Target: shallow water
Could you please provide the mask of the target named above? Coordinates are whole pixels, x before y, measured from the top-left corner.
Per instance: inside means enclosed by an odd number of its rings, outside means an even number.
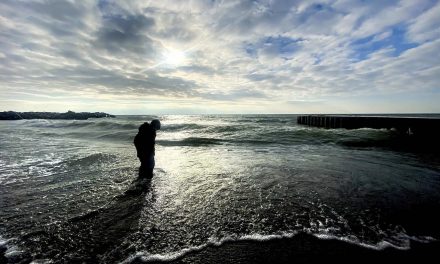
[[[29,259],[63,261],[83,260],[97,262],[130,262],[137,256],[147,261],[153,259],[172,259],[192,250],[224,241],[247,239],[263,240],[279,237],[290,237],[303,232],[322,238],[332,237],[371,248],[380,249],[385,247],[408,248],[412,240],[427,242],[440,238],[439,218],[435,212],[440,209],[440,158],[438,153],[411,151],[403,147],[393,131],[364,129],[352,130],[319,129],[296,125],[295,115],[268,115],[216,116],[160,116],[162,128],[157,137],[155,177],[150,181],[136,180],[139,164],[132,141],[140,124],[154,116],[119,116],[113,119],[92,119],[84,121],[58,120],[0,121],[0,242],[6,249],[5,256],[12,262]]]

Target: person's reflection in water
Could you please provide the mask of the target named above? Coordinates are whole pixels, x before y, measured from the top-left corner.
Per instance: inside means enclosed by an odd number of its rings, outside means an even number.
[[[143,123],[139,128],[139,132],[137,134],[134,139],[134,143],[137,152],[137,156],[141,163],[139,170],[139,178],[151,178],[153,175],[153,171],[155,164],[155,158],[154,160],[155,152],[155,145],[156,131],[160,129],[161,125],[159,120],[153,119],[150,124],[147,122]]]

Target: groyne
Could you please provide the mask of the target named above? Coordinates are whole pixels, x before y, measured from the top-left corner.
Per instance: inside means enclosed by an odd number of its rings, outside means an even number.
[[[331,129],[343,128],[348,129],[370,128],[377,129],[394,129],[400,132],[412,135],[417,135],[422,136],[426,135],[433,136],[440,136],[440,118],[420,117],[383,116],[366,116],[344,115],[299,115],[297,119],[298,124]]]

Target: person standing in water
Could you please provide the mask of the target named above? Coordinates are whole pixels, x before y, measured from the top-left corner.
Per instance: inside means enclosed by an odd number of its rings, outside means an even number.
[[[139,177],[152,177],[155,164],[155,158],[154,160],[155,152],[155,145],[156,131],[160,129],[161,125],[159,119],[153,119],[150,124],[147,122],[143,123],[139,128],[139,132],[137,134],[134,139],[134,143],[137,152],[137,156],[141,163],[139,170]]]

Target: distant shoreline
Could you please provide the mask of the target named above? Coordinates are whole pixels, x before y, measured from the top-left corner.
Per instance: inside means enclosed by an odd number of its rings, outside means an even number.
[[[107,117],[114,118],[115,116],[107,113],[101,112],[81,112],[75,113],[77,112],[69,111],[64,113],[50,112],[21,112],[9,111],[0,112],[0,120],[12,120],[35,119],[42,119],[65,120],[86,120],[89,118],[102,118]]]

